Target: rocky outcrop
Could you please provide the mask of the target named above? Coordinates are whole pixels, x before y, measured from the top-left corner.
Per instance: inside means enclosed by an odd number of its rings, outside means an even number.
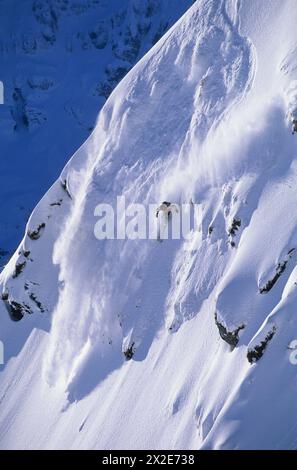
[[[24,303],[20,303],[14,300],[9,298],[9,294],[7,292],[3,292],[1,297],[9,314],[10,318],[14,321],[20,321],[23,317],[25,314],[29,314],[33,313],[29,305],[28,305]]]
[[[266,335],[265,339],[251,349],[248,350],[247,354],[247,358],[248,360],[251,364],[257,362],[263,355],[267,347],[269,342],[271,341],[274,336],[276,332],[276,328],[274,326],[271,331]]]
[[[295,252],[295,248],[294,248],[289,251],[285,260],[281,262],[279,262],[276,268],[274,276],[270,279],[261,287],[259,289],[260,294],[265,294],[269,292],[274,286],[286,269],[288,263],[290,259],[291,259]]]
[[[218,320],[218,316],[216,312],[215,315],[215,321],[217,328],[218,326],[219,333],[222,339],[230,345],[233,350],[237,345],[239,340],[239,332],[245,328],[245,325],[241,325],[239,326],[235,329],[231,331],[227,331],[229,330]]]
[[[134,345],[135,347],[134,341],[128,348],[123,351],[124,356],[127,361],[132,359],[135,353],[135,349]]]
[[[234,238],[242,224],[241,219],[233,218],[232,223],[228,230],[229,241],[231,246],[234,247],[235,247],[235,243]]]
[[[45,228],[46,224],[43,222],[44,223],[40,223],[35,230],[31,231],[29,229],[27,233],[28,237],[32,240],[36,240],[39,239],[43,232]]]

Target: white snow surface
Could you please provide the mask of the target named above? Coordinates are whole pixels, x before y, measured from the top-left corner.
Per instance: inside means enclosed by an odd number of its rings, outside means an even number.
[[[0,448],[9,449],[297,449],[297,369],[290,361],[290,343],[297,338],[297,275],[296,264],[297,232],[297,137],[291,133],[291,118],[295,116],[297,99],[297,13],[295,0],[198,0],[182,18],[124,78],[101,110],[95,130],[67,164],[60,177],[32,212],[23,241],[1,275],[2,297],[0,335],[6,350],[0,378]],[[115,204],[117,195],[125,195],[127,202],[156,203],[163,201],[198,204],[199,225],[188,240],[97,240],[94,235],[94,209],[99,202]],[[15,301],[24,317],[15,323],[8,314]],[[126,362],[123,352],[134,343],[135,355]],[[28,237],[37,230],[39,239]],[[16,276],[16,265],[23,268]]]

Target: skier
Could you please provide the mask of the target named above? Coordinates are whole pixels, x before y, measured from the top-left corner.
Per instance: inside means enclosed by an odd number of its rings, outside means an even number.
[[[158,227],[157,240],[162,242],[164,240],[163,239],[162,235],[173,212],[173,211],[177,213],[179,212],[178,206],[169,202],[165,201],[163,201],[157,209],[156,212],[156,217],[159,218],[160,212],[162,216],[161,219],[158,223]]]
[[[157,219],[161,210],[166,216],[167,214],[167,219],[172,214],[173,210],[177,213],[179,212],[178,208],[176,204],[171,204],[170,202],[165,201],[157,208],[156,215]]]

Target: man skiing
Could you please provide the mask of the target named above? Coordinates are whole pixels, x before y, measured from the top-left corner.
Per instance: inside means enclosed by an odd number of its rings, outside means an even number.
[[[162,241],[163,241],[163,233],[167,227],[168,221],[170,218],[173,212],[178,213],[179,213],[179,209],[177,205],[166,201],[163,201],[157,209],[156,212],[156,216],[158,219],[160,214],[161,215],[161,219],[158,223],[158,227],[157,240]]]
[[[168,219],[171,214],[172,214],[173,210],[177,213],[179,212],[178,207],[176,204],[171,204],[170,202],[164,201],[157,209],[156,214],[157,219],[161,210],[166,215]]]

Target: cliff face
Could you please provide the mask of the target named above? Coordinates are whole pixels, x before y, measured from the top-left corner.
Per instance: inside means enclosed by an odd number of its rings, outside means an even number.
[[[189,0],[41,0],[5,0],[0,2],[0,79],[5,85],[5,104],[0,106],[0,210],[1,216],[0,239],[0,266],[4,265],[21,239],[25,224],[31,211],[43,194],[55,180],[69,158],[90,134],[95,125],[99,111],[114,88],[133,66],[181,16],[193,2]]]
[[[297,280],[296,259],[297,237],[296,187],[297,178],[295,121],[296,111],[297,13],[294,0],[276,1],[201,0],[196,2],[119,84],[103,106],[94,131],[66,165],[59,177],[33,211],[21,244],[1,274],[0,332],[6,354],[0,382],[0,444],[2,448],[171,448],[233,449],[296,448],[296,322]],[[186,238],[159,240],[143,237],[95,238],[95,226],[100,216],[98,203],[116,209],[118,197],[125,197],[126,204],[137,203],[146,212],[150,204],[180,208],[185,204],[194,209],[195,224]],[[116,224],[121,225],[124,210],[120,207]],[[17,95],[20,110],[22,106],[22,94]],[[130,212],[128,220],[137,223]],[[160,221],[154,212],[153,223]]]

